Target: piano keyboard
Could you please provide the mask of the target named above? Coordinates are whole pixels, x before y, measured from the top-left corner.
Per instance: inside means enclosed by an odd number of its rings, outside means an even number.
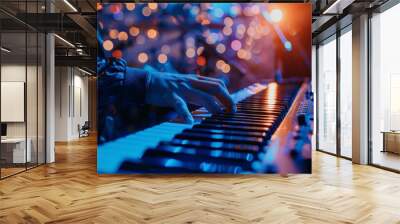
[[[290,132],[294,130],[292,119],[298,115],[301,107],[305,107],[302,98],[306,89],[305,84],[295,82],[282,84],[273,83],[267,84],[256,83],[232,95],[233,99],[237,104],[237,113],[224,113],[210,114],[203,107],[193,113],[195,121],[193,125],[170,122],[166,122],[110,142],[100,145],[98,149],[98,174],[125,173],[269,173],[275,173],[281,169],[277,160],[289,143],[282,144],[281,139],[272,139],[275,134],[283,132],[285,136],[290,136]],[[291,138],[303,141],[301,146],[297,145],[286,153],[294,165],[287,171],[292,172],[297,172],[299,167],[303,172],[309,161],[299,157],[301,152],[294,155],[293,150],[301,151],[304,145],[308,143],[309,127],[304,135],[300,136],[298,127],[296,136]],[[284,119],[289,120],[289,131],[285,133],[286,127],[280,127]],[[297,97],[300,103],[293,103]],[[290,111],[291,118],[287,118]]]

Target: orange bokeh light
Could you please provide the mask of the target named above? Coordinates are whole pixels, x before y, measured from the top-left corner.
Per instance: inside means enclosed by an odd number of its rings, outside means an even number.
[[[118,35],[118,39],[121,41],[125,41],[128,40],[128,34],[125,32],[120,32]]]
[[[205,57],[201,56],[197,58],[197,64],[200,66],[205,66],[206,65],[206,61]]]
[[[112,52],[112,56],[115,58],[119,58],[118,59],[122,58],[122,52],[120,50],[116,50]]]
[[[107,40],[103,42],[103,48],[108,51],[111,51],[112,50],[114,46],[112,41],[111,40]]]

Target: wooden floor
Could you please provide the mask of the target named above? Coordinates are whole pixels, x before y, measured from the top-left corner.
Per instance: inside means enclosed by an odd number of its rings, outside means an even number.
[[[275,175],[243,176],[203,176],[97,176],[96,171],[96,143],[94,138],[86,138],[85,140],[57,145],[57,163],[40,167],[0,181],[0,223],[175,223],[313,223],[400,223],[400,175],[372,167],[353,165],[348,161],[321,153],[313,152],[313,175],[292,175],[286,178]]]

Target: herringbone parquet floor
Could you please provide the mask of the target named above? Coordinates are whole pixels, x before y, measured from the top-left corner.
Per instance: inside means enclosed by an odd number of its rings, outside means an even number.
[[[96,175],[96,143],[94,137],[67,144],[57,144],[57,163],[40,167],[7,179],[0,181],[0,223],[152,223],[312,223],[400,223],[400,175],[367,166],[352,165],[351,162],[318,152],[313,153],[313,175],[291,175],[287,178],[276,175],[242,176],[206,176],[202,175],[172,176],[100,176]]]

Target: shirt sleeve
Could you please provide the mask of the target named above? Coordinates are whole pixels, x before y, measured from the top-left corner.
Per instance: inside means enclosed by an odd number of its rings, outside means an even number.
[[[124,135],[127,131],[129,125],[137,123],[135,116],[139,112],[133,113],[133,111],[141,111],[145,106],[146,84],[148,73],[147,71],[127,66],[126,60],[112,58],[108,59],[98,60],[98,118],[99,142],[105,142],[120,136]]]
[[[148,72],[144,70],[130,67],[127,64],[125,60],[112,58],[109,62],[102,62],[108,64],[97,66],[102,68],[101,72],[99,76],[99,83],[100,91],[104,93],[108,96],[120,97],[125,102],[129,104],[136,104],[134,105],[144,104],[145,97],[146,91],[146,81],[148,74]]]

